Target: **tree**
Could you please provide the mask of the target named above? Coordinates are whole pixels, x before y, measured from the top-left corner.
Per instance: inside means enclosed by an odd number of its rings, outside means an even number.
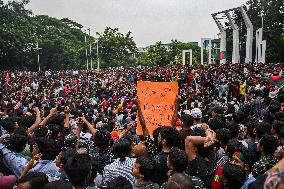
[[[168,49],[163,46],[161,42],[158,42],[154,45],[149,48],[148,51],[144,52],[143,54],[139,56],[139,61],[138,59],[139,64],[144,65],[150,66],[153,65],[159,65],[178,64],[182,64],[182,51],[185,50],[192,49],[193,51],[193,62],[194,64],[198,64],[200,63],[200,59],[201,49],[199,46],[190,44],[191,43],[186,43],[180,42],[176,40],[172,40],[170,44],[168,45]],[[205,56],[206,58],[208,54],[208,53],[204,51]],[[205,58],[205,62],[207,59]]]
[[[1,1],[0,4],[0,25],[1,23],[0,32],[0,69],[20,69],[27,68],[30,70],[38,70],[36,43],[39,42],[40,51],[40,63],[43,70],[50,69],[85,68],[85,50],[87,46],[84,42],[85,34],[81,31],[82,25],[66,18],[60,20],[52,17],[39,15],[40,16],[31,16],[31,12],[25,9],[25,5],[30,1],[24,0],[26,1],[19,2],[12,1],[6,4]],[[89,36],[87,38],[93,40],[93,37]]]
[[[162,44],[161,42],[157,42],[157,43],[149,48],[148,51],[141,55],[138,60],[139,64],[144,65],[168,65],[170,62],[169,52],[167,50]]]
[[[283,62],[284,60],[283,53],[284,55],[284,41],[282,36],[283,32],[284,24],[284,9],[283,0],[248,0],[246,9],[249,17],[254,27],[253,57],[255,57],[256,48],[255,43],[255,36],[256,30],[262,27],[261,13],[263,13],[264,22],[263,35],[263,40],[266,40],[267,45],[266,56],[266,62]],[[246,29],[245,24],[239,11],[236,11],[236,23],[240,29],[240,50],[241,62],[244,62],[245,55]],[[227,32],[227,47],[228,55],[231,56],[232,46],[232,32],[230,28]]]
[[[102,63],[101,62],[102,67],[117,66],[127,66],[132,64],[135,62],[132,57],[132,54],[137,52],[137,48],[132,36],[131,37],[131,32],[129,32],[125,35],[119,32],[118,28],[113,28],[107,27],[103,33],[102,34],[98,34],[99,36],[98,41],[99,39],[99,57]]]
[[[199,64],[201,61],[201,47],[188,43],[179,42],[176,40],[172,40],[170,44],[169,45],[170,55],[170,59],[172,63],[182,64],[182,52],[183,50],[187,50],[192,49],[193,53],[192,58],[193,56],[193,64]],[[207,51],[204,51],[205,61],[209,60],[208,59],[208,55]]]

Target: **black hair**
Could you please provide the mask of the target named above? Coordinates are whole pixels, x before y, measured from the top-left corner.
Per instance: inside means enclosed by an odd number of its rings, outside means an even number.
[[[256,135],[259,139],[260,138],[266,133],[267,134],[271,134],[271,128],[272,128],[270,124],[262,122],[263,123],[258,123],[256,126],[255,131],[256,129]]]
[[[235,113],[235,108],[233,104],[229,104],[228,106],[228,110],[227,108],[226,114],[231,114]]]
[[[41,188],[48,183],[48,179],[47,175],[41,172],[30,172],[28,173],[24,176],[20,178],[17,182],[18,184],[28,182],[30,185],[30,189],[39,189]]]
[[[157,128],[153,131],[153,133],[154,144],[158,149],[159,152],[161,150],[161,146],[159,145],[158,138],[162,127],[159,127]]]
[[[133,188],[132,185],[129,180],[128,180],[124,177],[120,176],[116,178],[115,178],[108,183],[107,185],[107,189],[131,189]]]
[[[14,131],[14,134],[18,134],[24,136],[28,138],[27,129],[26,127],[18,127],[20,128],[16,128]]]
[[[144,157],[139,157],[136,159],[136,163],[140,165],[139,169],[139,173],[143,175],[144,177],[144,181],[149,181],[153,179],[153,175],[155,175],[155,167],[154,163],[151,159]]]
[[[49,123],[48,128],[50,131],[51,137],[53,138],[57,138],[58,134],[63,131],[63,126],[62,126],[58,124],[50,124]]]
[[[224,114],[224,109],[220,106],[215,106],[214,108],[213,106],[212,112],[214,112],[218,114]]]
[[[76,150],[74,149],[69,149],[71,148],[64,150],[61,151],[61,153],[60,162],[65,166],[67,162],[68,159],[73,157],[76,153]]]
[[[277,101],[272,101],[268,108],[270,113],[274,114],[280,111],[281,109],[281,103],[280,103]]]
[[[278,136],[282,128],[284,128],[284,122],[279,121],[275,121],[272,125],[273,131],[274,129],[276,133]]]
[[[219,142],[223,145],[226,146],[228,141],[232,138],[231,131],[229,129],[225,128],[221,128],[220,130],[219,128],[216,132],[216,137]]]
[[[16,152],[21,153],[24,149],[28,140],[27,136],[22,135],[18,134],[14,134],[10,136],[10,144],[9,146],[12,151]]]
[[[197,144],[193,145],[197,148],[197,152],[199,156],[204,158],[208,157],[210,153],[211,153],[214,146],[206,147],[204,147],[204,144]],[[204,129],[202,128],[194,128],[192,131],[191,136],[197,136],[206,137],[206,133]]]
[[[230,131],[232,138],[237,138],[239,134],[240,130],[240,126],[236,123],[234,122],[230,122],[226,124],[226,128],[230,130]]]
[[[73,187],[71,183],[67,181],[63,180],[56,180],[58,181],[54,181],[49,183],[45,185],[42,189],[73,189]]]
[[[233,121],[238,124],[243,122],[245,118],[245,114],[242,112],[237,112],[233,114]]]
[[[271,124],[274,122],[275,118],[274,114],[270,113],[271,112],[266,112],[263,116],[263,122],[265,122]]]
[[[91,157],[91,162],[92,166],[90,178],[89,179],[89,183],[92,184],[93,184],[94,181],[97,176],[97,174],[102,166],[104,169],[105,164],[101,165],[101,162],[98,156],[94,157]],[[101,170],[100,174],[103,175],[102,171]]]
[[[264,153],[265,155],[272,156],[278,147],[279,145],[279,141],[273,136],[272,135],[264,134],[260,140],[260,146],[262,146],[264,151]]]
[[[2,126],[7,132],[11,134],[12,132],[13,134],[14,128],[15,123],[12,117],[6,117],[8,118],[2,119],[0,121],[0,126]]]
[[[237,151],[238,148],[239,150],[242,146],[242,144],[237,140],[239,139],[230,139],[227,143],[227,153],[229,158],[233,158],[232,157],[235,151]]]
[[[178,188],[187,189],[191,189],[195,188],[193,183],[191,179],[190,179],[188,175],[179,173],[175,173],[171,176],[171,180],[168,181],[167,186],[168,189],[174,189]]]
[[[71,182],[74,187],[79,186],[83,187],[86,186],[87,183],[91,172],[92,165],[90,156],[87,154],[77,154],[72,157],[73,158],[68,159],[66,165],[65,169],[70,182]]]
[[[18,123],[20,127],[24,127],[28,128],[32,126],[35,122],[36,121],[36,117],[35,115],[31,115],[29,116],[21,116],[19,120],[18,119]]]
[[[121,138],[119,139],[114,142],[113,149],[114,155],[118,158],[120,158],[120,161],[125,161],[125,158],[130,155],[131,150],[131,146],[130,142],[126,139],[125,138]]]
[[[191,115],[185,114],[181,116],[181,121],[182,121],[184,126],[188,127],[193,126],[193,119]]]
[[[188,164],[188,157],[185,151],[175,148],[171,148],[170,152],[169,153],[169,160],[172,166],[174,171],[181,173],[186,170],[186,168]]]
[[[225,188],[232,189],[237,189],[241,188],[246,180],[246,174],[244,170],[239,166],[231,164],[226,164],[224,167],[223,171],[223,175],[224,177],[227,181],[225,187]]]
[[[36,143],[42,155],[42,159],[45,160],[54,160],[59,153],[60,151],[59,146],[56,140],[45,137],[38,137],[40,138],[36,138]]]
[[[44,137],[46,137],[48,133],[48,128],[47,127],[42,125],[43,126],[38,127],[34,132],[34,134],[35,138]]]
[[[252,153],[247,148],[243,146],[240,146],[239,150],[238,148],[237,151],[242,153],[244,157],[244,163],[249,166],[249,169],[251,169],[251,168],[255,162],[254,163],[254,158]]]
[[[49,124],[53,124],[62,126],[63,127],[65,116],[64,114],[58,114],[53,116],[52,116],[49,121]]]
[[[254,131],[256,127],[259,122],[258,123],[258,119],[249,119],[247,123],[245,125],[247,128],[247,132],[248,136],[253,137],[251,138],[255,138],[255,134]]]
[[[275,119],[279,121],[284,118],[284,112],[277,112],[275,115]]]
[[[213,130],[213,131],[217,131],[217,130],[222,128],[226,125],[225,124],[221,118],[220,117],[216,117],[214,118],[210,120],[209,120],[208,124],[209,128]]]
[[[170,126],[162,126],[160,131],[161,139],[166,141],[166,143],[167,147],[171,148],[172,147],[179,147],[181,144],[181,136],[179,132],[174,128]]]
[[[280,130],[279,135],[280,140],[281,139],[284,139],[284,127]]]

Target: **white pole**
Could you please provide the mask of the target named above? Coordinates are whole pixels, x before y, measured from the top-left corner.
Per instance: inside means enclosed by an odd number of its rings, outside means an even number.
[[[201,42],[201,65],[203,65],[203,43],[204,41],[202,37]]]
[[[91,40],[90,41],[90,69],[92,70],[93,69],[92,60],[92,47]],[[89,27],[88,31],[89,29],[89,34],[90,40],[91,38],[91,30]]]
[[[86,48],[85,52],[86,60],[86,67],[88,71],[88,56],[87,43],[87,35],[85,32],[85,42]]]
[[[38,68],[39,73],[41,70],[40,64],[40,60],[39,51],[41,48],[39,48],[38,37],[37,40],[37,45],[36,46],[37,54]]]
[[[98,42],[99,38],[97,36],[97,69],[98,73],[100,69],[99,54],[99,48],[98,50],[99,46]]]

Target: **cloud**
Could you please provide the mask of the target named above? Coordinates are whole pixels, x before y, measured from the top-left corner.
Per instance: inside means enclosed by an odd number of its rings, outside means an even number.
[[[87,28],[91,27],[94,32],[102,32],[107,26],[119,28],[121,32],[125,33],[129,31],[133,33],[134,39],[138,46],[146,46],[154,43],[158,41],[168,42],[172,39],[177,39],[181,41],[200,41],[200,37],[209,37],[214,38],[218,32],[218,29],[210,14],[212,13],[243,5],[247,0],[31,0],[29,7],[35,14],[46,14],[53,17],[62,18],[66,17],[80,23]]]

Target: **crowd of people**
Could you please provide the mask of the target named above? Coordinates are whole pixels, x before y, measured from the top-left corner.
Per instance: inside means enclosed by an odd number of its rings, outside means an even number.
[[[284,188],[284,89],[281,83],[283,76],[282,72],[283,64],[224,64],[220,65],[171,66],[139,67],[126,68],[122,67],[101,69],[100,72],[81,70],[70,70],[37,72],[21,71],[1,71],[0,82],[0,189],[36,189],[141,189],[241,189],[260,188],[271,189]],[[152,134],[148,131],[137,95],[137,81],[162,82],[177,81],[179,88],[172,124],[160,126]],[[141,124],[143,135],[137,135],[136,128],[138,119]]]

